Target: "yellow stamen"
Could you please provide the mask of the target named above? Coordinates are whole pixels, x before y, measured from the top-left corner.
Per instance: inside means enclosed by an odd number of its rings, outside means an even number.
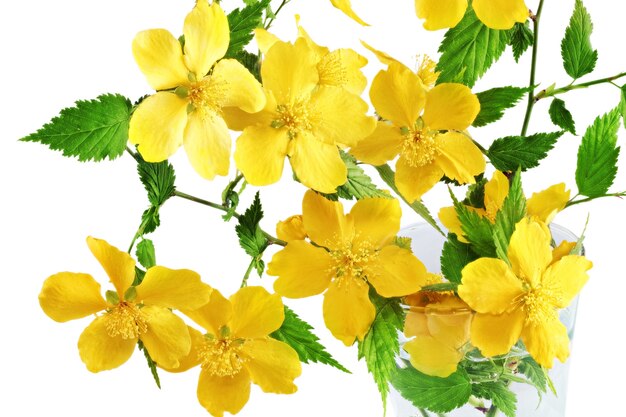
[[[335,276],[340,278],[344,276],[358,278],[364,280],[367,278],[363,274],[365,266],[377,258],[378,254],[373,245],[368,240],[360,243],[357,247],[353,247],[352,243],[345,244],[343,248],[331,252],[331,256],[334,260],[334,264]]]
[[[232,339],[228,337],[222,338],[210,338],[206,337],[204,342],[198,349],[198,356],[201,363],[201,367],[211,375],[216,376],[233,376],[240,372],[246,359],[239,354],[245,341],[242,339]]]
[[[189,101],[194,111],[199,111],[205,117],[211,117],[220,111],[224,104],[229,87],[228,83],[223,79],[214,75],[210,75],[205,77],[201,80],[192,84],[187,92]]]
[[[437,132],[428,130],[420,119],[413,128],[404,128],[401,130],[404,137],[402,153],[410,166],[415,167],[422,167],[431,163],[440,152],[436,140]]]
[[[131,302],[121,302],[115,306],[105,314],[106,321],[105,324],[107,332],[111,337],[115,337],[120,336],[124,339],[135,339],[147,332],[148,319],[141,311],[137,305]]]
[[[545,323],[551,319],[557,312],[555,305],[559,303],[560,296],[547,288],[538,287],[538,288],[531,289],[524,295],[523,302],[523,309],[525,310],[527,319],[529,322],[534,324]]]
[[[421,59],[418,65],[417,75],[421,80],[425,87],[430,88],[434,87],[440,73],[436,71],[437,63],[431,59],[428,55],[422,55]],[[418,56],[418,61],[420,58],[420,56]]]
[[[320,61],[317,66],[319,77],[319,84],[337,86],[341,87],[347,84],[348,81],[347,70],[342,61],[340,56],[341,52],[325,55]]]
[[[299,133],[312,130],[316,116],[309,103],[304,100],[298,100],[291,104],[278,105],[276,109],[278,116],[272,123],[272,127],[277,128],[281,128],[286,127],[290,138],[295,138]]]

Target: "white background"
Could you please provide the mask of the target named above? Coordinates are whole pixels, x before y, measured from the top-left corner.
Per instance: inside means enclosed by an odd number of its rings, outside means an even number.
[[[0,379],[3,387],[0,416],[96,416],[133,414],[207,416],[195,399],[197,369],[182,375],[161,374],[163,390],[157,390],[139,352],[123,367],[99,374],[88,373],[79,358],[75,343],[89,319],[62,324],[55,323],[42,313],[36,300],[44,278],[64,270],[90,273],[106,287],[105,274],[86,248],[85,237],[91,234],[126,249],[148,204],[131,158],[126,155],[112,162],[82,164],[34,143],[17,143],[17,139],[31,133],[77,99],[89,99],[106,92],[118,92],[134,100],[151,91],[131,57],[130,46],[136,31],[162,26],[179,36],[184,18],[194,1],[112,0],[104,2],[35,0],[26,2],[3,2],[0,8],[1,53],[0,230],[1,287],[0,310]],[[581,300],[573,357],[567,417],[623,415],[624,359],[624,247],[626,201],[606,199],[570,209],[557,217],[557,222],[579,233],[591,211],[586,247],[595,264]],[[356,348],[346,348],[330,336],[321,319],[321,296],[301,301],[286,301],[316,328],[331,353],[354,373],[350,376],[323,365],[305,365],[297,394],[289,396],[266,395],[256,388],[240,416],[382,416],[382,409],[377,391],[362,362],[356,361]],[[443,32],[428,33],[421,29],[410,0],[398,0],[386,11],[380,2],[353,0],[355,7],[373,27],[361,28],[331,7],[327,0],[294,0],[283,11],[275,25],[276,34],[289,38],[294,37],[293,13],[302,13],[302,23],[315,40],[326,46],[356,48],[371,60],[367,70],[370,79],[382,66],[357,43],[361,38],[413,66],[415,54],[428,53],[434,56]],[[221,222],[220,213],[173,197],[162,209],[162,226],[153,236],[160,265],[198,270],[206,281],[228,295],[237,289],[248,262],[234,237],[234,225]],[[625,8],[618,2],[586,1],[595,23],[593,42],[600,52],[598,67],[589,80],[626,71],[626,56],[621,38]],[[559,44],[575,1],[547,0],[543,15],[538,81],[544,86],[570,83],[560,63]],[[574,168],[579,137],[566,135],[543,166],[524,175],[526,194],[562,181],[574,188]],[[579,135],[599,115],[616,106],[620,91],[606,84],[591,90],[573,92],[564,97],[576,118]],[[272,232],[276,221],[299,212],[303,187],[290,182],[287,171],[283,183],[261,189],[266,218],[262,225]],[[204,181],[192,171],[182,150],[172,160],[177,172],[179,190],[218,202],[225,180]],[[517,67],[508,50],[496,69],[476,85],[475,91],[506,85],[526,86],[531,54],[526,54]],[[519,133],[524,105],[519,106],[494,127],[473,131],[473,135],[486,146],[495,138]],[[537,104],[530,132],[552,130],[545,101]],[[423,198],[432,211],[449,204],[444,186],[439,186]],[[626,166],[623,161],[614,191],[626,190]],[[419,220],[417,216],[405,208],[404,226]],[[272,277],[253,278],[252,283],[271,287]],[[241,207],[249,205],[254,189],[250,187]],[[222,2],[228,11],[238,4],[232,0]],[[620,130],[620,144],[624,144],[624,131]]]

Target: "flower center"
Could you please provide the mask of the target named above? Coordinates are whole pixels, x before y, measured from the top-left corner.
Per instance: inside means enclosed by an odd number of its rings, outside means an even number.
[[[319,84],[326,85],[330,85],[342,87],[347,84],[348,81],[347,70],[343,64],[340,55],[341,51],[334,53],[325,55],[320,61],[317,66],[319,77]]]
[[[523,303],[523,307],[526,312],[527,321],[534,324],[544,323],[552,319],[556,312],[555,304],[558,305],[559,295],[548,289],[539,287],[539,288],[530,289],[524,296]]]
[[[227,82],[223,79],[214,75],[209,75],[199,81],[192,83],[188,91],[188,97],[193,111],[199,111],[205,117],[211,117],[220,111],[225,102],[229,86]]]
[[[437,63],[431,59],[428,55],[424,55],[420,57],[418,56],[418,61],[421,57],[418,67],[417,74],[426,88],[430,89],[434,86],[438,78],[440,73],[436,71]]]
[[[335,276],[338,278],[347,277],[352,277],[366,279],[364,275],[364,267],[370,262],[377,258],[378,254],[373,245],[368,241],[364,241],[354,248],[352,243],[347,243],[343,248],[331,252],[330,254],[334,261]]]
[[[105,314],[106,321],[105,326],[108,334],[112,337],[120,336],[124,339],[135,339],[147,332],[147,327],[148,321],[146,316],[137,305],[131,302],[123,301],[118,304]]]
[[[201,367],[211,375],[220,377],[227,376],[233,376],[240,372],[246,359],[241,357],[240,352],[244,342],[244,339],[216,338],[211,335],[207,335],[203,344],[198,349],[198,355],[201,363]]]
[[[402,148],[402,154],[411,167],[422,167],[431,163],[440,152],[437,144],[435,140],[437,133],[436,131],[430,131],[423,125],[423,121],[420,119],[413,128],[407,128],[405,127],[401,129],[404,138]]]
[[[314,116],[308,103],[303,100],[299,100],[291,104],[282,104],[277,106],[276,111],[278,116],[272,123],[272,127],[277,128],[281,128],[286,127],[288,130],[288,134],[291,139],[295,138],[299,133],[312,130]]]

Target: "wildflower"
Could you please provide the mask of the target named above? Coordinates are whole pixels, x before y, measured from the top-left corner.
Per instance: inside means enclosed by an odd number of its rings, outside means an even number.
[[[473,0],[472,6],[478,18],[487,26],[492,29],[511,29],[516,22],[524,23],[529,17],[529,11],[523,0]],[[440,0],[415,0],[415,7],[418,18],[425,19],[424,28],[428,30],[436,30],[455,27],[462,19],[466,12],[468,5],[468,0],[447,0],[443,2]]]
[[[332,5],[343,12],[349,17],[355,21],[363,26],[369,26],[369,24],[362,20],[354,11],[351,4],[351,0],[331,0]]]

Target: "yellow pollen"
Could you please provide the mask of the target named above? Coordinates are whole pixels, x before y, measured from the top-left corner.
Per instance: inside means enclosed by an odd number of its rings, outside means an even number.
[[[147,332],[147,327],[148,321],[146,316],[135,303],[123,301],[119,303],[104,315],[106,320],[105,325],[108,334],[112,337],[120,336],[124,339],[135,339]]]
[[[559,302],[560,296],[549,289],[540,287],[531,289],[523,296],[523,308],[526,313],[527,320],[533,324],[545,323],[557,313],[556,306]]]
[[[491,223],[495,223],[496,218],[499,208],[495,202],[491,201],[489,201],[485,206],[486,217],[490,220]]]
[[[418,66],[417,75],[421,80],[425,87],[430,88],[434,87],[440,73],[436,71],[437,63],[431,59],[428,55],[417,56],[419,62]]]
[[[211,116],[219,112],[224,105],[229,86],[227,82],[220,77],[213,75],[208,75],[201,80],[192,84],[188,93],[188,98],[192,106],[193,110],[198,111],[204,116]]]
[[[421,119],[413,129],[403,128],[402,131],[404,137],[402,153],[409,165],[413,167],[422,167],[431,163],[440,152],[435,139],[437,134],[437,131],[430,131],[422,125]]]
[[[320,61],[317,66],[319,77],[319,84],[324,85],[329,85],[342,87],[348,83],[347,69],[343,64],[340,54],[340,52],[325,55]]]
[[[308,102],[303,100],[298,100],[292,104],[280,105],[277,106],[276,111],[279,117],[272,122],[272,127],[277,128],[287,127],[290,138],[295,138],[299,133],[312,130],[314,123],[315,116]]]
[[[239,354],[244,343],[244,339],[216,338],[205,337],[205,341],[198,349],[198,358],[201,363],[201,367],[211,375],[220,377],[227,376],[233,376],[240,372],[246,359]]]
[[[377,258],[378,254],[373,245],[368,241],[363,241],[358,247],[354,247],[352,243],[347,243],[343,248],[331,252],[330,254],[334,261],[333,269],[334,269],[336,278],[349,277],[359,278],[363,280],[367,278],[364,274],[364,267]]]

